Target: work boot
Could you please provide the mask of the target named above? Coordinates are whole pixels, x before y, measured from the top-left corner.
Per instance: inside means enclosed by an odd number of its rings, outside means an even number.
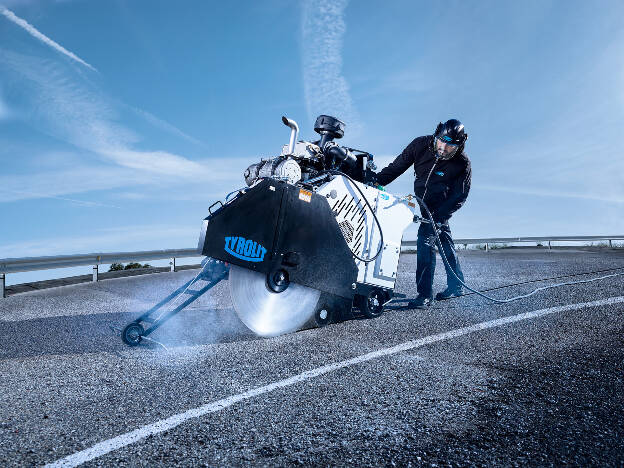
[[[429,297],[419,294],[416,298],[415,300],[411,301],[408,302],[408,308],[427,309],[433,302],[433,298]]]
[[[436,301],[440,301],[452,298],[453,297],[458,297],[463,295],[461,288],[457,289],[451,289],[447,287],[444,291],[441,292],[436,294],[435,299]]]

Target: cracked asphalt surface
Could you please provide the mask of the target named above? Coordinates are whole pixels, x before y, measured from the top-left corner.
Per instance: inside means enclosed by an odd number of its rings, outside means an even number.
[[[564,465],[624,466],[624,303],[566,311],[477,332],[350,366],[264,394],[200,417],[87,462],[86,466],[277,466],[292,465],[387,466],[536,466]],[[624,296],[624,276],[549,290],[510,304],[500,306],[473,295],[438,303],[428,310],[408,310],[405,302],[415,296],[415,255],[402,255],[396,291],[408,296],[389,305],[383,316],[373,320],[356,319],[269,339],[260,339],[247,330],[234,315],[225,281],[153,335],[167,349],[155,344],[129,349],[109,327],[122,327],[195,274],[191,271],[140,276],[17,294],[0,302],[0,466],[42,466],[108,439],[187,410],[313,369],[412,340],[502,317],[552,307]],[[624,250],[608,249],[583,250],[504,249],[491,251],[458,251],[468,283],[482,289],[544,278],[624,267]],[[576,279],[585,279],[611,273],[607,272],[522,285],[491,291],[497,298],[527,293],[536,287]],[[440,263],[436,275],[436,291],[444,288],[445,278]]]

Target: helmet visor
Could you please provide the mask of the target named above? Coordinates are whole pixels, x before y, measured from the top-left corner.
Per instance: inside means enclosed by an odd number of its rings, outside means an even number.
[[[456,153],[460,144],[453,142],[451,138],[445,135],[439,137],[438,136],[434,137],[434,147],[436,156],[442,159],[451,159]]]

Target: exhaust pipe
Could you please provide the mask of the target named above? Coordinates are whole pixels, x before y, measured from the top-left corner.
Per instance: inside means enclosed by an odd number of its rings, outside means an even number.
[[[294,154],[295,146],[297,141],[299,130],[298,124],[293,120],[287,118],[283,115],[282,120],[285,125],[291,128],[291,131],[289,145],[289,153],[290,155]]]

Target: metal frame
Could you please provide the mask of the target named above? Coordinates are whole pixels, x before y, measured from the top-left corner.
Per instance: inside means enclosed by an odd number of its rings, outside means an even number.
[[[202,268],[198,274],[164,299],[132,322],[128,325],[122,334],[126,343],[134,345],[139,343],[141,337],[146,337],[152,333],[167,321],[215,286],[222,280],[227,279],[229,272],[229,268],[223,262],[216,260],[207,258],[202,264]],[[140,326],[142,330],[135,344],[126,340],[125,333],[127,329],[135,324]],[[167,311],[165,309],[184,293],[190,296],[185,300],[174,308]],[[199,289],[188,289],[198,282],[208,283]],[[148,328],[144,329],[142,323],[149,324]],[[153,318],[159,310],[161,312],[157,317]]]

